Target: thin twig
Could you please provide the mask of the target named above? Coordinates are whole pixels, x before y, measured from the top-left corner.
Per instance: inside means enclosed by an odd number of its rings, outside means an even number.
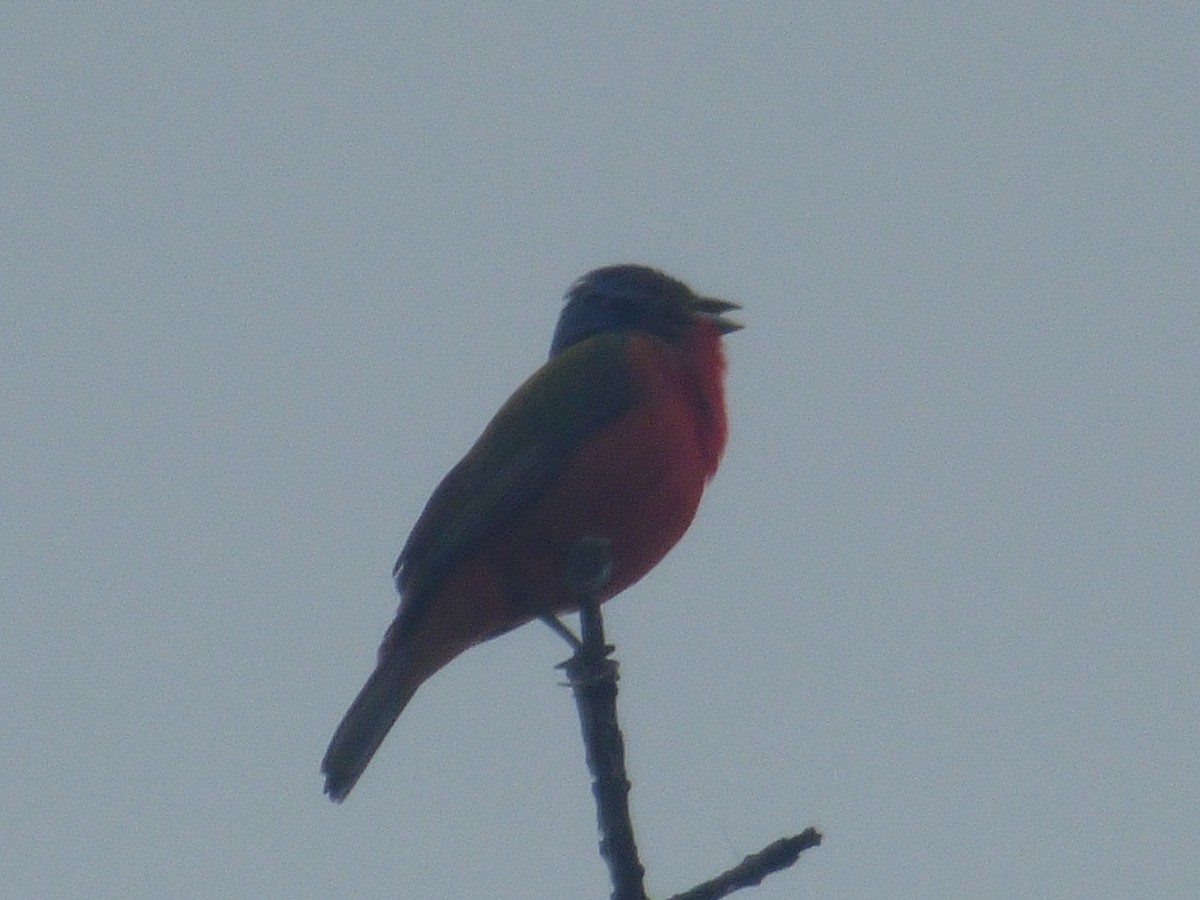
[[[798,835],[777,840],[759,852],[746,857],[738,864],[720,875],[689,890],[674,896],[669,900],[718,900],[742,888],[757,885],[768,875],[791,866],[804,850],[820,845],[823,836],[815,828],[810,827]]]

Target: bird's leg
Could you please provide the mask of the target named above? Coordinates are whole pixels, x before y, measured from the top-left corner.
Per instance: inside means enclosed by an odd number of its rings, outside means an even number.
[[[584,536],[571,548],[564,566],[564,580],[573,599],[578,603],[581,620],[582,639],[555,615],[547,612],[540,615],[539,619],[566,641],[578,656],[586,652],[601,659],[613,651],[604,642],[603,626],[599,614],[599,596],[612,579],[614,569],[610,541],[602,537]]]
[[[586,656],[594,660],[602,660],[615,649],[605,643],[603,623],[599,610],[602,593],[611,581],[614,573],[614,563],[611,550],[611,542],[604,537],[584,536],[571,548],[565,564],[564,577],[571,594],[579,603],[581,644],[576,650],[577,656]]]
[[[578,636],[564,623],[555,615],[547,612],[540,615],[539,619],[567,642],[571,646],[574,651],[578,652],[582,646],[582,642]]]
[[[614,569],[610,540],[602,537],[585,535],[569,551],[565,564],[564,579],[573,596],[580,599],[597,598],[612,580]]]

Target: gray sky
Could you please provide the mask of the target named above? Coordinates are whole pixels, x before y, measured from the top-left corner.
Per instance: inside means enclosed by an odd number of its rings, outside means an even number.
[[[317,763],[394,610],[389,567],[427,495],[511,390],[544,359],[563,289],[585,269],[622,260],[654,263],[703,291],[742,301],[747,329],[729,339],[731,444],[691,533],[654,573],[606,608],[623,671],[621,702],[648,886],[661,897],[713,874],[777,837],[817,823],[828,842],[746,897],[1183,897],[1200,895],[1200,473],[1200,67],[1195,3],[955,6],[951,4],[656,4],[651,8],[522,3],[395,9],[82,7],[10,12],[0,36],[0,544],[3,801],[0,883],[11,897],[607,897],[573,704],[554,668],[566,647],[535,625],[468,653],[423,687],[346,805],[324,800]]]

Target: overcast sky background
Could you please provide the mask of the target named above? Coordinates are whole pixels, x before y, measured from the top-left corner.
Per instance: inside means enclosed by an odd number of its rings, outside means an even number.
[[[423,687],[346,804],[325,800],[317,766],[332,730],[366,675],[395,606],[389,567],[429,493],[514,387],[543,361],[564,289],[587,268],[620,261],[651,262],[705,292],[741,301],[746,329],[728,339],[731,441],[691,533],[655,572],[606,608],[623,673],[620,699],[648,887],[658,897],[692,886],[780,836],[819,824],[827,842],[746,898],[1200,897],[1200,35],[1197,4],[779,4],[546,4],[367,6],[13,6],[0,33],[0,681],[3,685],[0,883],[7,897],[600,898],[608,895],[572,700],[554,667],[567,648],[534,625],[468,653]]]

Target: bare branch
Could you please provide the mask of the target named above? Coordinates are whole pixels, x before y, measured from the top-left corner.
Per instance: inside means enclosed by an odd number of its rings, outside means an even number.
[[[675,896],[669,900],[718,900],[742,888],[757,885],[768,875],[791,866],[804,850],[820,845],[823,836],[815,828],[810,827],[798,835],[779,839],[762,850],[743,859],[740,863],[713,879]]]
[[[597,810],[601,857],[607,862],[613,887],[612,900],[647,900],[644,885],[644,867],[640,861],[628,805],[630,786],[625,768],[624,743],[616,712],[618,664],[610,658],[614,649],[605,642],[599,599],[612,577],[613,563],[607,539],[586,536],[573,548],[565,570],[566,581],[580,608],[581,638],[549,613],[541,618],[573,647],[574,655],[560,666],[566,673],[576,701]],[[743,888],[759,884],[766,876],[791,866],[804,850],[820,845],[823,836],[811,826],[800,834],[776,841],[717,877],[675,896],[671,900],[717,900]]]
[[[586,538],[575,548],[567,568],[567,583],[579,598],[582,639],[573,657],[563,664],[577,704],[585,748],[586,761],[593,780],[593,793],[596,801],[601,854],[608,866],[613,887],[612,900],[645,900],[644,869],[639,858],[628,805],[630,785],[626,775],[623,738],[618,723],[616,709],[618,667],[616,661],[609,658],[613,648],[606,644],[598,597],[611,578],[612,565],[608,542],[598,538]]]

